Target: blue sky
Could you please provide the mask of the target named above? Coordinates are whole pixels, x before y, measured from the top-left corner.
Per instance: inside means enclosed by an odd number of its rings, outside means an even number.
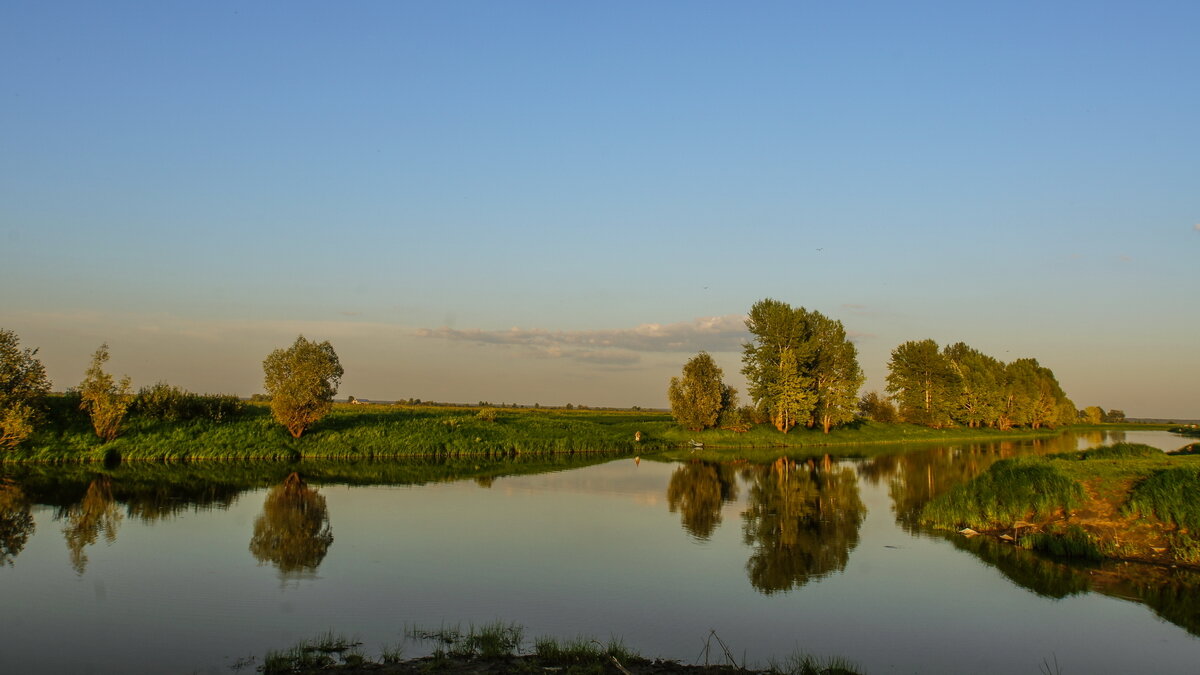
[[[76,384],[97,344],[109,341],[114,367],[142,385],[164,380],[199,391],[259,392],[263,357],[298,334],[332,341],[347,369],[342,392],[364,397],[662,406],[667,381],[697,349],[713,350],[731,382],[739,382],[739,317],[764,296],[816,309],[841,320],[856,338],[869,387],[881,388],[890,349],[907,340],[963,341],[1003,360],[1032,356],[1054,370],[1076,404],[1121,408],[1133,416],[1200,417],[1196,251],[1200,244],[1200,56],[1193,41],[1200,10],[1196,3],[799,3],[607,2],[111,3],[10,3],[0,14],[0,324],[40,350],[56,386]]]

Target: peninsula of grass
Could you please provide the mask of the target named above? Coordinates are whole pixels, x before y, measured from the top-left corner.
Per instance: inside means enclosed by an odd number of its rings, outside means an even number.
[[[701,444],[704,453],[727,460],[731,456],[771,455],[788,448],[823,448],[822,455],[862,456],[857,446],[923,443],[987,442],[1053,437],[1063,430],[936,429],[906,424],[883,424],[862,420],[823,433],[820,429],[794,428],[786,435],[763,423],[743,432],[721,429],[694,432],[681,428],[666,411],[517,408],[339,404],[300,438],[294,438],[272,418],[268,405],[247,402],[239,412],[216,421],[205,417],[170,421],[135,413],[127,417],[117,438],[106,443],[95,435],[85,415],[66,397],[51,397],[49,414],[31,438],[0,456],[3,462],[78,462],[224,460],[293,460],[306,459],[361,460],[404,458],[496,458],[523,455],[593,453],[649,454],[677,450],[691,453]]]
[[[920,522],[933,528],[960,530],[967,534],[984,533],[1010,538],[1019,545],[1061,556],[1091,559],[1105,558],[1200,567],[1200,506],[1194,497],[1200,493],[1200,456],[1166,453],[1146,445],[1123,443],[1091,450],[1046,456],[1029,456],[999,461],[982,475],[928,502],[921,511]]]

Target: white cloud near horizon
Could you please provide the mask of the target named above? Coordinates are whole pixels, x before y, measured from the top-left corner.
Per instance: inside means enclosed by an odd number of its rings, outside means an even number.
[[[455,329],[445,326],[435,329],[423,328],[416,331],[415,336],[471,343],[519,347],[529,356],[539,358],[566,358],[596,365],[628,366],[640,362],[640,352],[690,352],[694,351],[727,352],[740,351],[743,343],[749,339],[744,315],[730,315],[697,318],[690,321],[667,324],[648,323],[627,329],[608,329],[565,331],[513,328],[507,330]]]

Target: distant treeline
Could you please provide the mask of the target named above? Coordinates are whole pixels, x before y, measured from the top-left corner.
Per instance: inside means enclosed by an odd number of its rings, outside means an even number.
[[[1052,370],[1042,366],[1034,358],[1021,358],[1007,364],[961,342],[940,349],[933,339],[906,342],[892,351],[886,388],[897,406],[895,414],[903,421],[939,428],[948,426],[989,427],[1005,430],[1020,426],[1034,429],[1064,425],[1079,421],[1075,404],[1065,395]],[[882,421],[892,413],[886,408],[890,403],[877,396],[863,400],[862,409],[870,418]]]

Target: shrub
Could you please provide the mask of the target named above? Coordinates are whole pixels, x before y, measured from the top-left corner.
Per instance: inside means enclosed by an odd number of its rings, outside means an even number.
[[[1152,514],[1161,521],[1192,530],[1200,529],[1200,502],[1196,497],[1200,492],[1200,468],[1189,466],[1183,466],[1166,469],[1155,473],[1135,486],[1132,491],[1126,507],[1128,513]]]
[[[1083,500],[1084,494],[1082,487],[1047,460],[1035,457],[1024,457],[998,461],[985,473],[926,504],[921,513],[922,522],[941,527],[953,527],[970,526],[982,529],[1012,526],[1015,522],[1028,518],[1048,518],[1060,510],[1068,510]]]

